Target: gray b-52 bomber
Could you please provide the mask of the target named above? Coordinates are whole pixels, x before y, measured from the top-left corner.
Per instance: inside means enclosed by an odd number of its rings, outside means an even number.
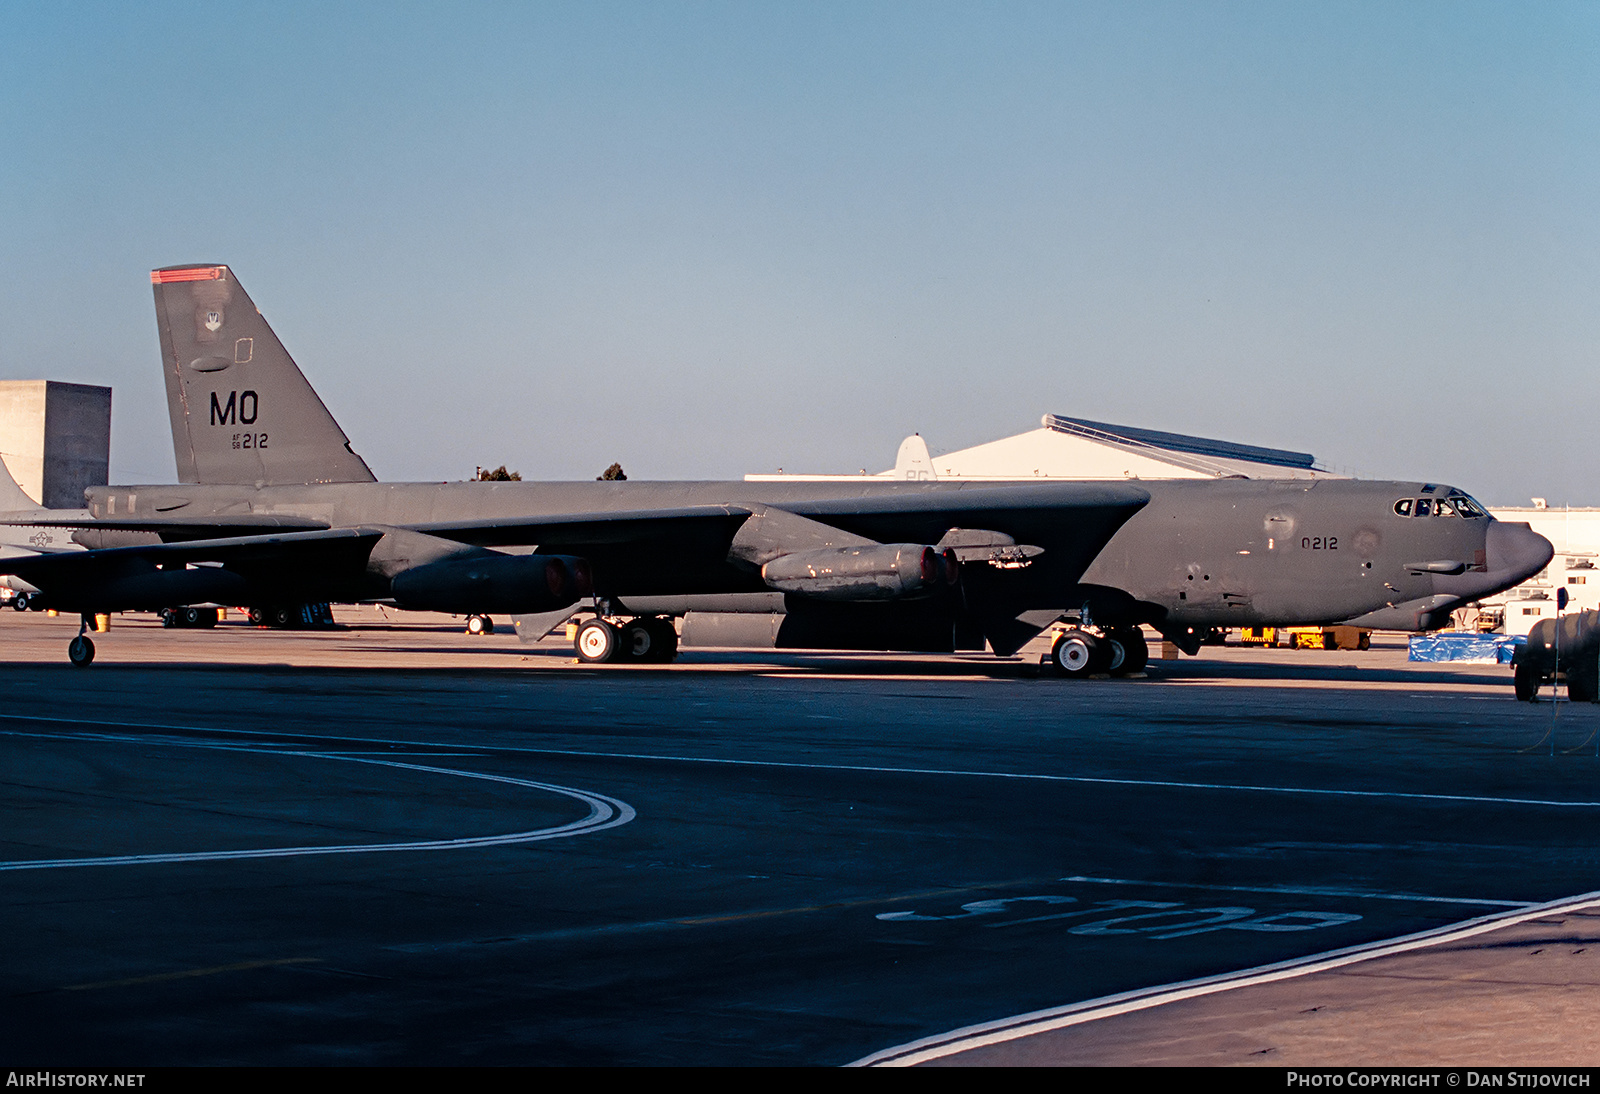
[[[1428,630],[1456,606],[1518,583],[1547,564],[1552,547],[1526,525],[1497,522],[1465,493],[1439,485],[1345,480],[1055,483],[780,482],[378,483],[227,266],[201,264],[151,272],[180,484],[95,487],[85,493],[91,515],[74,536],[88,551],[0,562],[0,568],[38,589],[38,604],[84,614],[210,602],[262,606],[291,603],[377,601],[454,614],[562,615],[583,603],[596,611],[578,632],[578,655],[587,661],[671,659],[678,643],[671,615],[783,602],[772,644],[798,648],[945,651],[985,648],[1005,656],[1060,619],[1077,621],[1055,643],[1053,660],[1066,675],[1136,671],[1147,657],[1141,622],[1192,651],[1202,629],[1219,625],[1351,623]],[[75,665],[93,661],[93,642],[81,631],[68,650]]]

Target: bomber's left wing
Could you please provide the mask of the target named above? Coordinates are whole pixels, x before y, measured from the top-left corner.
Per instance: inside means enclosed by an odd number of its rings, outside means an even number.
[[[14,574],[43,592],[43,604],[78,612],[132,610],[200,602],[259,603],[385,599],[448,612],[529,612],[573,602],[590,589],[602,596],[700,594],[812,588],[808,555],[866,545],[933,547],[959,531],[959,541],[1016,545],[973,575],[973,590],[1005,612],[1056,607],[1118,528],[1149,499],[1144,491],[1130,485],[1073,483],[852,492],[852,496],[796,497],[780,505],[732,504],[558,514],[409,525],[289,530],[265,534],[218,535],[36,558],[0,560],[0,573]],[[494,547],[534,548],[534,553],[503,553]],[[203,534],[203,522],[187,523],[186,533]],[[217,524],[230,531],[242,530],[223,516]]]
[[[383,538],[384,530],[356,528],[245,536],[0,558],[0,574],[13,575],[40,591],[39,606],[84,613],[150,609],[200,603],[270,603],[274,601],[336,599],[328,592],[341,591],[360,578],[375,544]]]
[[[432,527],[363,526],[185,540],[0,560],[0,574],[13,574],[42,592],[41,605],[76,612],[135,610],[202,602],[269,603],[301,600],[352,601],[389,598],[393,580],[401,573],[436,564],[459,565],[470,560],[496,567],[494,581],[548,584],[542,560],[555,555],[594,566],[589,557],[633,559],[633,567],[669,589],[689,580],[710,580],[726,560],[729,544],[750,511],[726,505],[623,513],[553,515],[495,529],[497,522],[480,522],[456,536],[435,535]],[[481,539],[500,544],[539,544],[538,556],[505,555],[484,548]],[[454,580],[454,572],[433,571],[444,579]],[[569,549],[581,543],[588,555]],[[552,588],[541,597],[563,595]]]

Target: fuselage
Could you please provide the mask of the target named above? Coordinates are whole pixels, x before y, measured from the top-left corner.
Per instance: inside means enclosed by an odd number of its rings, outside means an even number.
[[[1464,492],[1439,484],[1350,480],[1275,481],[1219,480],[1102,483],[1108,491],[1142,490],[1150,500],[1115,532],[1086,568],[1047,565],[1049,543],[1032,594],[1063,610],[1088,605],[1095,620],[1111,623],[1148,623],[1162,628],[1335,623],[1370,616],[1369,625],[1411,629],[1431,628],[1452,608],[1518,583],[1542,569],[1552,555],[1549,543],[1523,525],[1498,523]],[[356,483],[258,487],[198,484],[93,488],[87,496],[96,518],[170,516],[197,519],[246,515],[292,517],[332,527],[383,526],[414,528],[469,520],[510,522],[575,513],[601,514],[709,506],[776,506],[873,536],[872,520],[847,512],[855,500],[1004,488],[996,484],[784,482],[457,483]],[[617,595],[753,592],[762,587],[748,572],[733,569],[699,588],[614,587]],[[1054,534],[1043,524],[1023,530],[1037,539]],[[928,527],[925,538],[932,543],[945,529]]]
[[[1385,613],[1366,624],[1397,629],[1430,629],[1453,608],[1521,582],[1547,565],[1552,546],[1525,525],[1498,522],[1464,492],[1443,484],[1329,479],[1314,481],[1249,480],[1145,482],[1152,501],[1121,528],[1084,575],[1083,583],[1126,594],[1139,608],[1120,603],[1117,595],[1105,594],[1105,613],[1144,611],[1141,621],[1191,627],[1326,624]]]

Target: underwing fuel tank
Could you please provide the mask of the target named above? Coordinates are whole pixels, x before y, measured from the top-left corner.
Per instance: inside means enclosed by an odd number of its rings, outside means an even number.
[[[953,550],[942,552],[931,546],[908,544],[881,545],[825,549],[788,553],[765,564],[761,570],[762,579],[773,589],[817,599],[839,601],[869,601],[903,599],[929,595],[942,585],[955,582],[960,567]]]

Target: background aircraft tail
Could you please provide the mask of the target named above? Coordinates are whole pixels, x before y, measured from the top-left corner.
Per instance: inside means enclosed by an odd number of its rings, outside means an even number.
[[[11,512],[35,510],[41,508],[40,504],[25,493],[17,482],[2,459],[0,459],[0,512]]]
[[[926,441],[918,434],[913,434],[903,441],[898,451],[893,476],[897,479],[929,481],[937,479],[937,473],[934,468]]]
[[[363,460],[352,451],[347,438],[227,266],[205,265],[158,269],[151,272],[179,480],[185,483],[276,485],[321,482],[370,482],[376,479]]]

